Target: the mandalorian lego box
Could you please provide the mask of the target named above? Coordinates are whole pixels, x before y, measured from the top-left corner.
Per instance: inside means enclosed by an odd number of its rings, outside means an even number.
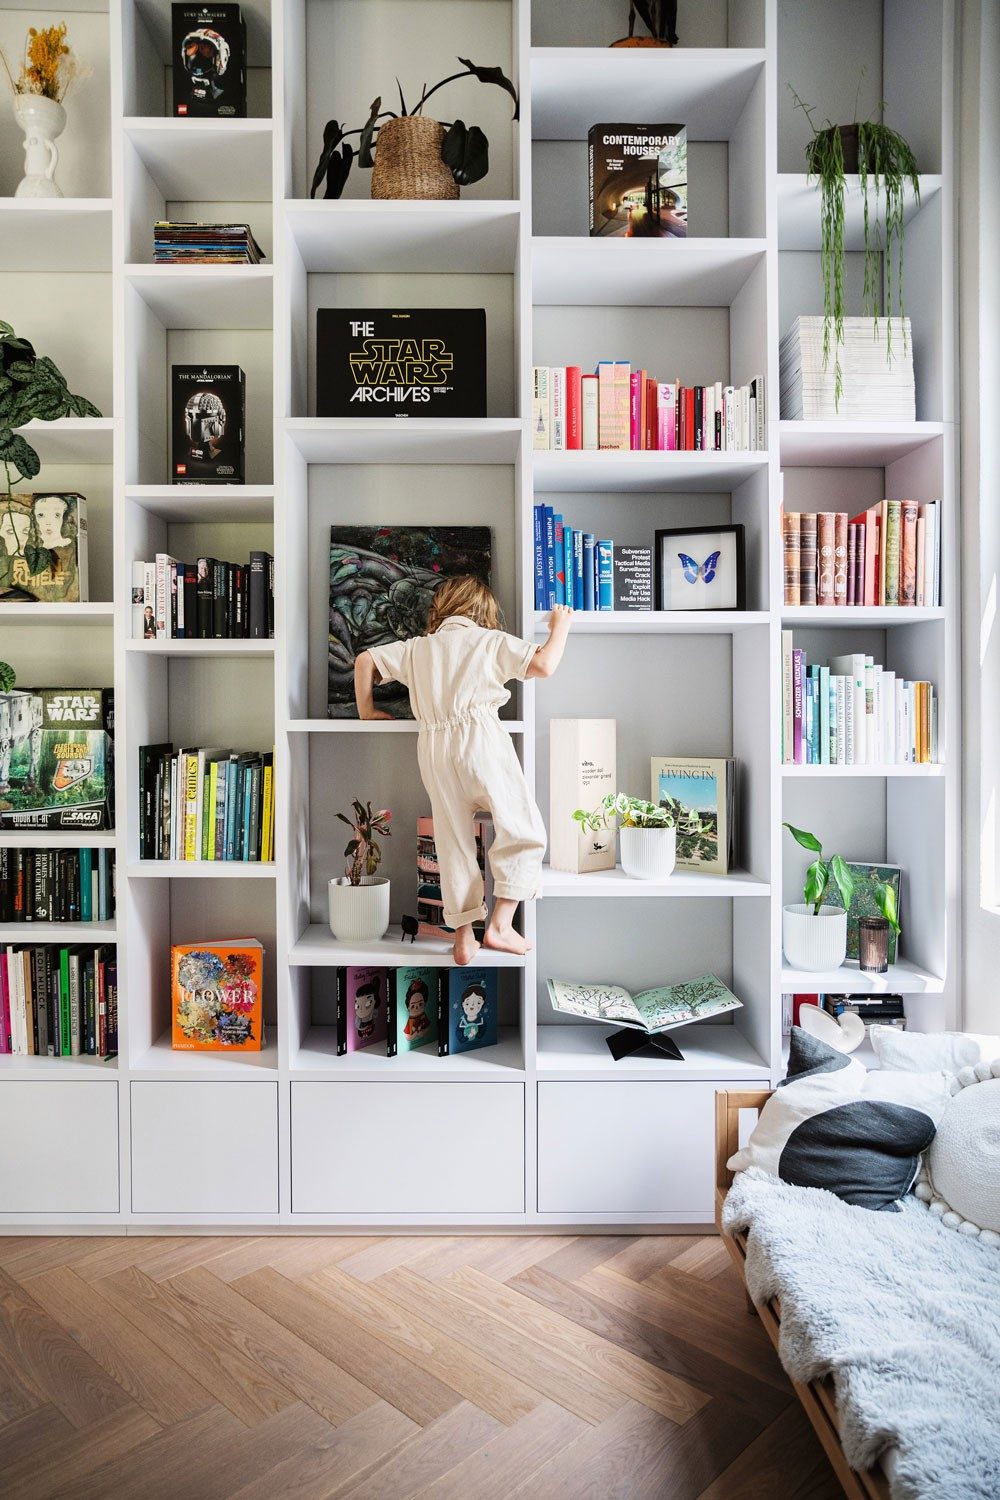
[[[245,468],[245,383],[243,370],[237,365],[173,365],[172,370],[172,451],[171,476],[174,483],[212,484],[243,483]]]

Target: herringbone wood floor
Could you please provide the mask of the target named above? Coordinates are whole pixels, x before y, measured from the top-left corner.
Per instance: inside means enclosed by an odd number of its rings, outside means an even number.
[[[748,1315],[738,1278],[717,1238],[610,1237],[512,1238],[0,1239],[0,1494],[21,1500],[172,1499],[406,1500],[417,1496],[453,1500],[560,1500],[660,1497],[682,1500],[830,1500],[841,1493],[757,1319]]]

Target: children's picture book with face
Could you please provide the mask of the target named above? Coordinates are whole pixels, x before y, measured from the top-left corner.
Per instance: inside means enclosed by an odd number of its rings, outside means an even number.
[[[390,973],[386,968],[370,966],[350,966],[337,970],[337,1049],[338,1055],[362,1050],[387,1040],[387,1004]]]
[[[448,970],[447,1021],[442,1020],[439,1050],[441,1056],[496,1045],[498,1041],[498,995],[497,970],[492,968],[464,967]]]
[[[172,1044],[173,1050],[260,1051],[263,1044],[262,991],[263,946],[255,939],[236,940],[173,945],[171,955]]]
[[[385,526],[332,526],[330,536],[330,573],[328,663],[328,718],[358,718],[354,687],[354,660],[363,650],[424,634],[433,591],[446,577],[470,574],[489,585],[491,568],[491,533],[489,527]],[[375,687],[374,703],[397,718],[411,719],[408,690],[400,683]]]
[[[390,993],[388,1011],[389,1030],[387,1051],[390,1056],[437,1044],[439,999],[445,976],[441,968],[427,967],[398,967],[390,972]]]
[[[13,493],[0,501],[0,600],[54,603],[89,602],[87,504],[84,496],[77,493]]]

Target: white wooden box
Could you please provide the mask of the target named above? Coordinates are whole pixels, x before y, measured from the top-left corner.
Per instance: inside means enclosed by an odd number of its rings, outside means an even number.
[[[294,1082],[291,1089],[292,1207],[295,1214],[398,1214],[448,1215],[521,1213],[524,1209],[524,1092],[522,1083],[326,1082]]]
[[[616,721],[612,719],[582,719],[560,718],[550,722],[550,799],[549,860],[552,868],[578,873],[586,873],[613,868],[615,864],[615,833],[611,828],[597,833],[582,832],[572,816],[579,807],[592,811],[607,794],[616,791]]]
[[[119,1205],[118,1087],[115,1079],[96,1081],[7,1080],[0,1091],[0,1209],[5,1213],[118,1213]]]
[[[247,1214],[275,1214],[278,1210],[278,1150],[277,1083],[269,1082],[220,1081],[144,1081],[131,1084],[132,1211],[136,1213]]]

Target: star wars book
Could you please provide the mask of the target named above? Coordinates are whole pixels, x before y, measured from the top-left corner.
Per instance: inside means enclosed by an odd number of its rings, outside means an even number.
[[[438,1017],[441,1000],[446,984],[446,970],[434,967],[397,967],[389,972],[388,1026],[387,1055],[392,1056],[425,1047],[436,1047],[438,1036]]]
[[[444,1056],[496,1045],[499,1039],[498,1022],[498,974],[495,968],[464,967],[447,970],[447,991],[439,1023],[439,1055]]]
[[[173,115],[181,117],[246,117],[246,29],[239,4],[202,4],[172,4],[172,41]]]
[[[367,1048],[387,1041],[387,1002],[390,971],[383,967],[352,966],[337,969],[337,1056]]]
[[[0,695],[0,827],[25,831],[57,829],[80,830],[113,827],[113,790],[112,711],[109,689],[28,689]]]
[[[262,1011],[262,945],[256,939],[235,939],[175,945],[171,948],[172,1049],[177,1050],[206,1051],[261,1051],[264,1038]]]
[[[444,308],[440,309],[318,309],[317,314],[316,415],[322,417],[486,417],[486,315],[483,309]]]
[[[687,237],[687,132],[685,124],[656,124],[614,123],[593,125],[588,135],[590,188],[590,235],[605,237]]]
[[[33,493],[15,492],[0,500],[0,600],[15,602],[75,603],[88,601],[87,503],[84,496],[76,493],[45,492]]]
[[[244,483],[245,467],[245,376],[238,365],[173,365],[172,370],[172,454],[171,475],[173,483],[220,484]]]

